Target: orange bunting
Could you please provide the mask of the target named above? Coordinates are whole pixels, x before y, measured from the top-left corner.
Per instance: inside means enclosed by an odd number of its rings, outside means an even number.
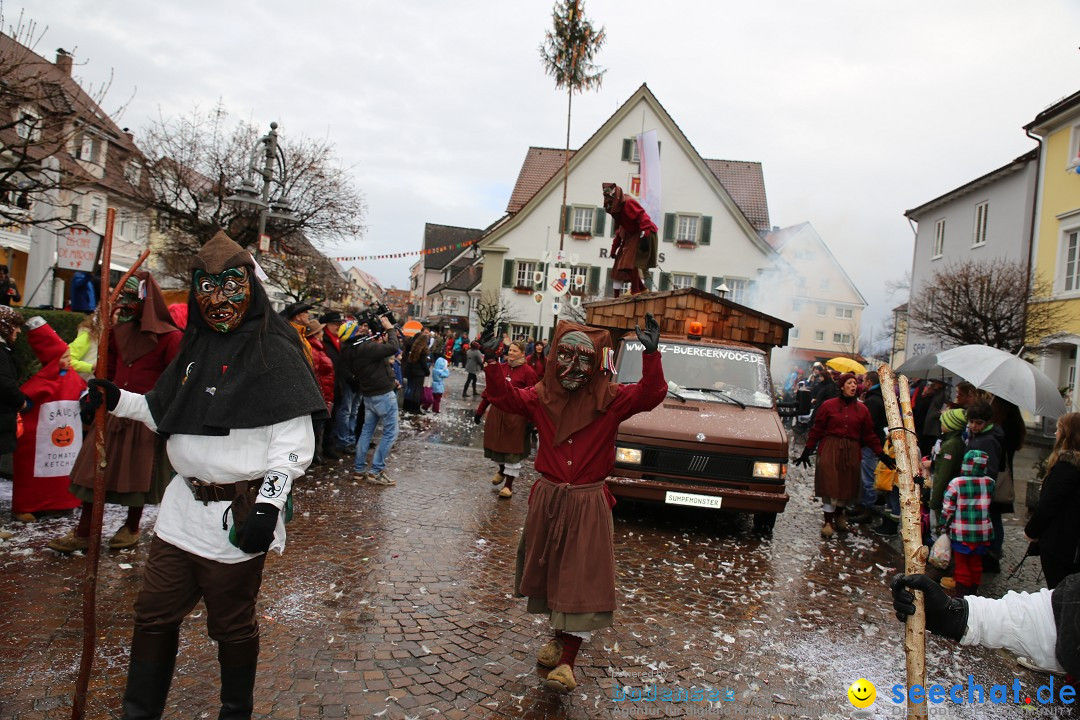
[[[416,251],[376,255],[335,257],[330,259],[339,262],[349,262],[394,259],[438,253],[453,249],[464,249],[477,243],[479,239],[466,241],[434,248],[427,248]]]

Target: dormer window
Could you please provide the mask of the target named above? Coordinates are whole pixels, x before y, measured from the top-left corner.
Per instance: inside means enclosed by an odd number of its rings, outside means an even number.
[[[96,164],[103,164],[104,157],[104,143],[101,138],[90,132],[84,130],[75,136],[72,153],[78,160]]]
[[[34,142],[40,140],[42,120],[36,111],[31,107],[27,106],[23,106],[15,111],[15,128],[17,136],[24,141]]]
[[[124,174],[128,183],[134,187],[138,187],[141,177],[142,166],[139,162],[132,160],[125,165]]]

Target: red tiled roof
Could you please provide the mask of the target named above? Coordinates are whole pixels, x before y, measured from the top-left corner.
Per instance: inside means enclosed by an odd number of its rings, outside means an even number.
[[[725,189],[753,227],[760,232],[771,229],[761,163],[737,161],[704,159],[705,164]],[[520,171],[506,211],[511,214],[520,211],[532,198],[563,166],[565,152],[561,149],[530,147]],[[571,159],[577,151],[571,150]]]
[[[789,240],[805,227],[808,223],[804,222],[768,233],[764,238],[768,244],[779,252]]]
[[[771,230],[771,228],[761,162],[704,159],[706,165],[732,198],[754,228],[760,232]]]

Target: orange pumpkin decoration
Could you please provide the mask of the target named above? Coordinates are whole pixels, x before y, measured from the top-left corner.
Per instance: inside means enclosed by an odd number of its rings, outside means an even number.
[[[66,447],[72,444],[74,440],[74,431],[72,427],[68,426],[62,426],[52,431],[51,438],[53,444],[58,447]]]

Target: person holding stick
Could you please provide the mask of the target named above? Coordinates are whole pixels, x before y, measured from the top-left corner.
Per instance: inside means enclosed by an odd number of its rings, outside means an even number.
[[[861,473],[861,446],[869,447],[883,464],[890,469],[895,468],[895,460],[883,452],[869,412],[856,398],[858,382],[854,374],[846,373],[841,376],[838,384],[841,391],[840,397],[828,399],[819,407],[802,453],[794,460],[795,465],[809,466],[809,458],[820,443],[819,458],[815,473],[815,492],[823,502],[824,522],[820,533],[823,538],[831,538],[837,530],[845,531],[849,528],[842,514],[842,508],[851,505],[858,497]]]
[[[306,471],[315,451],[312,421],[328,418],[327,408],[294,329],[272,310],[250,254],[220,231],[193,257],[188,324],[178,355],[147,394],[126,391],[107,380],[92,379],[83,411],[93,413],[104,402],[114,417],[132,420],[167,438],[167,449],[175,474],[165,491],[140,590],[136,598],[130,663],[123,701],[124,720],[160,718],[164,709],[176,659],[180,624],[201,598],[206,604],[208,634],[217,641],[221,683],[221,720],[251,718],[259,645],[259,631],[255,607],[267,551],[284,549],[291,484]]]

